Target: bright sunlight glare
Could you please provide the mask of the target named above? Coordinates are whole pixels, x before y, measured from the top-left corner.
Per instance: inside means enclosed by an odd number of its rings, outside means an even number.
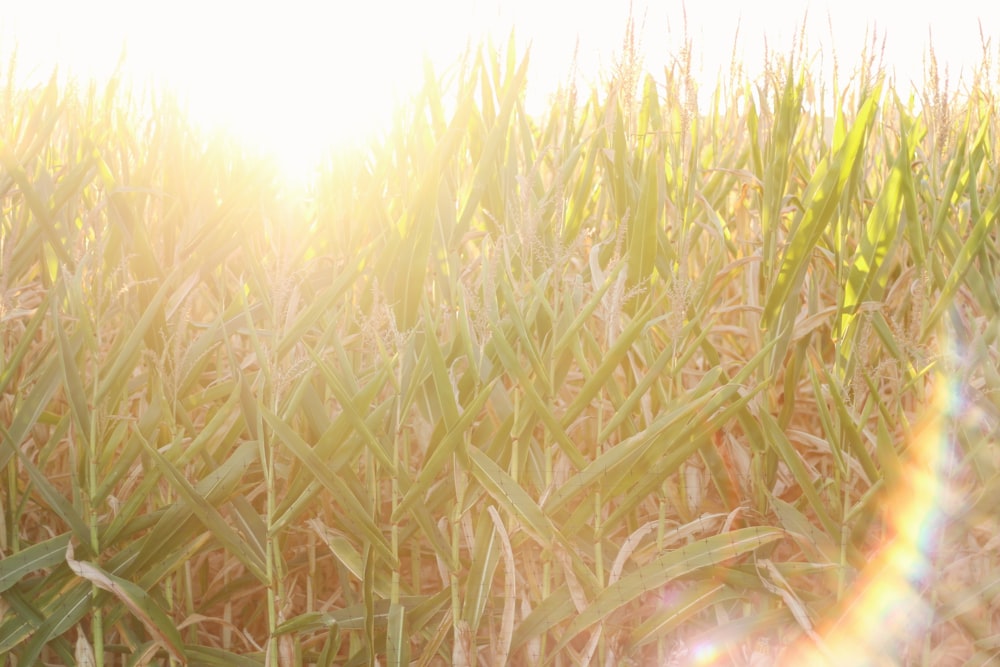
[[[89,2],[16,2],[0,15],[0,62],[5,66],[16,49],[18,86],[45,82],[57,66],[62,75],[102,81],[112,74],[125,52],[123,72],[134,85],[165,85],[181,95],[193,120],[208,127],[221,127],[278,161],[290,183],[304,183],[325,154],[375,137],[392,122],[394,107],[423,87],[425,59],[441,77],[469,46],[489,41],[502,50],[513,27],[519,52],[531,47],[527,109],[541,113],[548,97],[576,69],[577,83],[595,83],[615,67],[630,11],[636,21],[638,45],[644,68],[656,76],[680,57],[689,38],[701,92],[709,94],[718,76],[726,77],[734,60],[752,77],[762,70],[766,52],[789,53],[798,34],[805,35],[807,54],[828,83],[836,61],[845,86],[866,46],[875,41],[875,61],[884,65],[904,101],[912,84],[922,88],[928,68],[928,45],[932,43],[939,70],[954,91],[985,58],[998,55],[988,27],[1000,25],[1000,3],[949,0],[946,9],[875,0],[797,2],[785,0],[753,4],[722,0],[694,3],[611,0],[585,8],[568,0],[445,0],[318,3],[308,0],[265,3],[229,0],[182,0],[155,4],[132,0],[93,0]],[[818,630],[840,656],[858,656],[841,664],[863,664],[864,654],[878,654],[887,642],[927,631],[918,591],[927,570],[928,536],[938,529],[947,491],[940,471],[948,448],[940,424],[931,420],[914,442],[914,463],[906,471],[907,493],[891,499],[896,534],[862,576],[840,619]],[[705,643],[692,651],[697,665],[724,658],[725,645]],[[808,638],[798,664],[827,664]],[[939,421],[949,414],[947,399],[955,392],[945,385],[939,389]]]
[[[804,32],[809,53],[820,54],[813,66],[832,72],[834,47],[843,66],[851,68],[872,34],[885,35],[885,64],[902,84],[923,81],[924,57],[932,27],[936,57],[954,81],[982,61],[979,25],[1000,25],[1000,9],[975,2],[952,0],[946,13],[911,5],[901,13],[896,3],[877,0],[818,1],[781,0],[767,3],[768,11],[733,0],[693,3],[614,0],[581,8],[568,0],[427,0],[417,3],[384,0],[361,3],[317,3],[310,0],[290,0],[281,4],[230,0],[179,0],[169,4],[114,0],[94,0],[88,3],[58,2],[15,3],[0,16],[0,52],[5,64],[16,45],[22,85],[45,81],[57,65],[63,75],[103,80],[113,72],[125,50],[124,72],[133,83],[167,84],[182,97],[193,120],[209,127],[223,127],[258,150],[274,156],[292,180],[304,179],[327,151],[364,142],[391,123],[393,108],[422,87],[425,57],[440,77],[469,46],[488,40],[502,49],[513,26],[519,51],[531,46],[528,110],[541,111],[553,90],[567,81],[575,63],[577,82],[594,83],[612,70],[620,52],[630,10],[636,19],[638,44],[644,67],[655,75],[677,58],[689,36],[704,102],[718,74],[726,75],[734,55],[750,74],[761,71],[766,51],[787,52],[800,32]]]

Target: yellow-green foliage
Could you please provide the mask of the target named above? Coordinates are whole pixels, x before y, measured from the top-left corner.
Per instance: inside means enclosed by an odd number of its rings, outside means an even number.
[[[378,143],[361,152],[331,156],[307,194],[284,188],[271,166],[221,137],[198,134],[166,96],[136,101],[118,88],[5,90],[0,107],[0,554],[0,654],[4,665],[99,663],[281,664],[683,664],[696,659],[728,664],[854,663],[850,649],[928,665],[984,663],[996,651],[997,557],[984,548],[995,527],[998,416],[998,114],[987,79],[957,99],[932,80],[924,100],[908,99],[868,67],[827,108],[809,70],[792,57],[753,82],[735,72],[709,114],[699,112],[687,62],[671,64],[658,80],[626,67],[601,91],[563,90],[540,119],[522,108],[529,62],[508,52],[474,51],[445,81],[433,76]],[[890,627],[883,614],[895,603],[913,623]]]

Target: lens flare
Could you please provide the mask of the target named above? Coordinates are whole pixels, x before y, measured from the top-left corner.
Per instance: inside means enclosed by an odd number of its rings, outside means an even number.
[[[694,664],[700,666],[712,664],[720,655],[720,651],[716,645],[707,643],[695,645],[692,651],[692,655]]]
[[[804,638],[783,653],[780,664],[812,667],[829,665],[876,666],[898,665],[903,648],[928,631],[933,621],[933,610],[921,591],[929,585],[934,571],[932,560],[951,501],[948,495],[946,467],[950,450],[948,425],[958,409],[956,380],[942,376],[937,382],[931,407],[906,450],[903,471],[898,488],[890,492],[884,506],[891,535],[853,583],[850,595],[828,623],[821,626],[822,644]]]

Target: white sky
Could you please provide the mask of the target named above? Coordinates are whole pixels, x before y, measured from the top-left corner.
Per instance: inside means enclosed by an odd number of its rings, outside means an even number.
[[[129,74],[164,81],[187,95],[193,116],[206,123],[222,123],[288,162],[302,164],[318,155],[322,145],[349,140],[388,122],[394,97],[420,88],[423,53],[427,53],[440,71],[459,56],[468,39],[488,35],[503,45],[513,22],[519,48],[532,42],[528,103],[544,104],[545,94],[567,76],[576,41],[581,40],[578,63],[582,76],[593,80],[611,65],[621,44],[629,8],[628,0],[378,0],[290,0],[263,2],[252,0],[6,0],[0,15],[0,55],[5,73],[12,45],[18,43],[18,83],[31,83],[46,79],[57,64],[63,73],[100,78],[112,71],[126,42]],[[686,12],[696,62],[702,65],[701,87],[712,88],[718,70],[728,68],[738,21],[741,29],[736,52],[751,73],[761,70],[765,30],[771,50],[788,51],[808,9],[807,38],[811,51],[823,51],[824,66],[829,67],[832,42],[843,68],[856,65],[869,27],[886,34],[886,61],[902,85],[923,80],[923,60],[931,26],[938,62],[949,67],[953,81],[982,58],[978,18],[989,39],[1000,25],[1000,2],[949,0],[945,3],[908,3],[904,10],[897,0],[761,0],[751,3],[737,0],[689,1]],[[656,76],[682,46],[684,16],[680,0],[634,0],[646,68]],[[998,54],[994,38],[990,54]]]

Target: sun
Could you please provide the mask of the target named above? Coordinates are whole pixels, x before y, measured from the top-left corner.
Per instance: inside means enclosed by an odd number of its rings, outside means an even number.
[[[221,131],[236,139],[252,153],[274,161],[287,181],[293,185],[303,185],[309,181],[314,171],[330,153],[357,148],[377,139],[390,121],[397,101],[385,91],[374,89],[364,80],[323,84],[290,66],[286,77],[272,79],[269,86],[254,86],[249,82],[238,85],[221,86],[213,82],[198,82],[197,87],[189,83],[185,92],[185,106],[190,119],[209,131]]]
[[[375,18],[360,10],[306,8],[293,2],[278,10],[263,11],[239,7],[230,12],[219,12],[198,25],[181,22],[173,26],[176,33],[186,35],[183,48],[165,42],[161,31],[151,40],[133,25],[126,34],[127,67],[135,79],[151,77],[183,96],[190,120],[209,129],[222,129],[253,151],[275,159],[285,177],[295,184],[307,181],[315,167],[330,152],[369,142],[390,122],[395,105],[418,88],[421,75],[420,61],[402,57],[411,47],[404,38],[389,32],[375,39],[371,33]]]
[[[48,79],[55,67],[64,76],[101,83],[117,72],[135,88],[155,87],[176,93],[192,122],[209,130],[221,129],[247,145],[247,149],[273,157],[289,181],[304,181],[328,152],[369,142],[391,122],[394,109],[419,90],[424,80],[424,58],[429,58],[439,70],[458,58],[471,38],[440,16],[462,16],[461,2],[436,0],[432,10],[400,3],[317,3],[299,0],[280,3],[178,0],[166,11],[149,14],[121,0],[96,0],[85,9],[73,5],[57,13],[43,11],[39,3],[21,3],[0,22],[0,53],[6,60],[16,47],[21,84],[35,85]]]

